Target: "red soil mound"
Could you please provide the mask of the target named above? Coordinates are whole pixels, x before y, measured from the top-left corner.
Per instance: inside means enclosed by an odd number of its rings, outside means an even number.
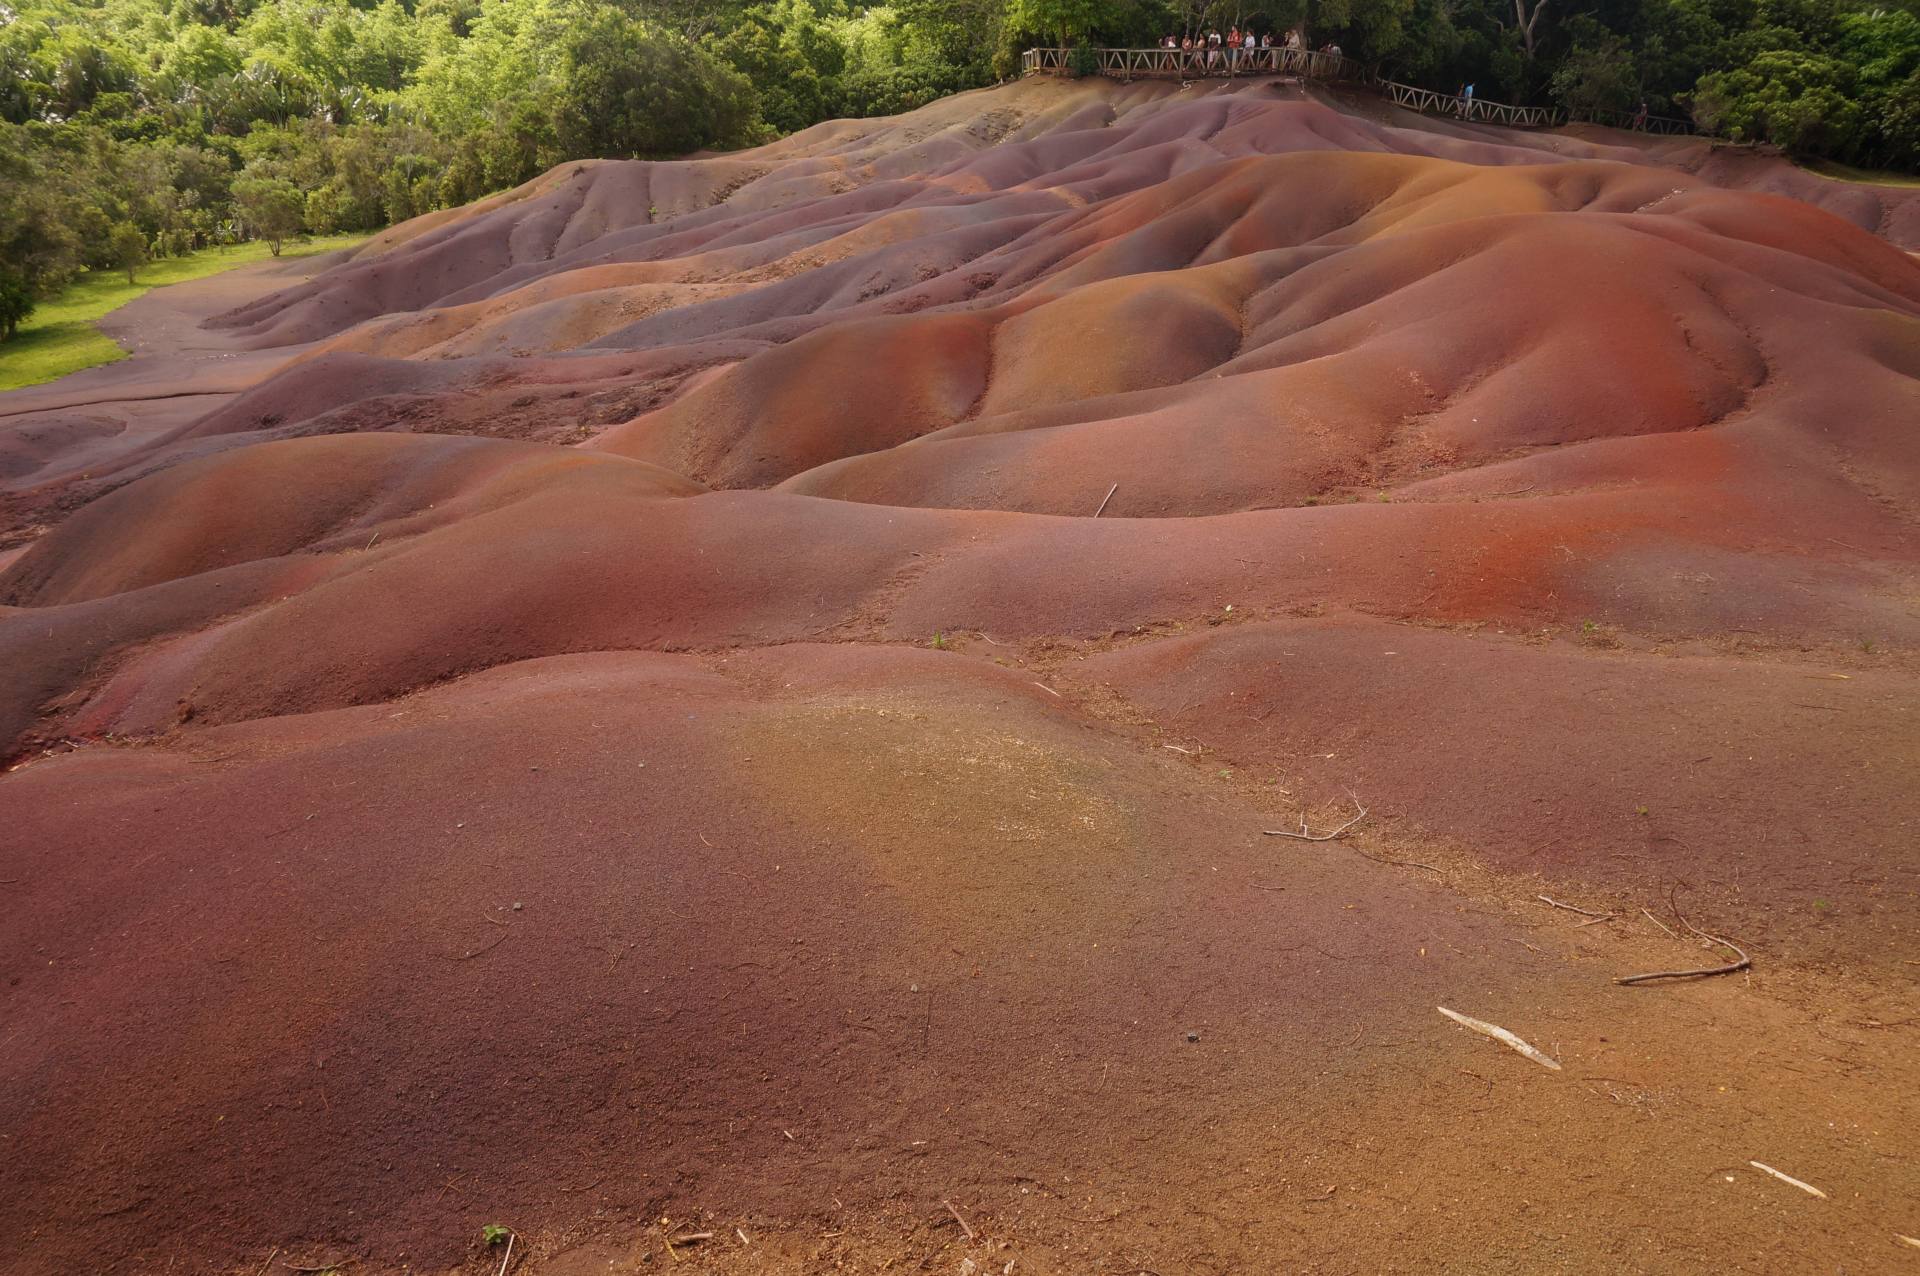
[[[0,874],[16,925],[0,930],[0,1214],[12,1271],[155,1271],[180,1253],[222,1275],[356,1258],[364,1271],[498,1270],[477,1229],[511,1223],[528,1272],[956,1267],[1033,1271],[1869,1268],[1916,1231],[1911,997],[1920,652],[1920,278],[1895,211],[1703,150],[1425,122],[1268,83],[1204,87],[1030,82],[812,131],[740,156],[572,165],[474,208],[420,220],[271,297],[257,280],[171,294],[141,358],[0,402]],[[1752,979],[1619,989],[1612,975],[1715,961],[1686,921],[1749,946]],[[1508,1025],[1566,1062],[1551,1073],[1439,1019],[1436,1003]],[[1776,1163],[1830,1189],[1824,1202],[1743,1168]],[[689,1218],[731,1247],[662,1250]]]

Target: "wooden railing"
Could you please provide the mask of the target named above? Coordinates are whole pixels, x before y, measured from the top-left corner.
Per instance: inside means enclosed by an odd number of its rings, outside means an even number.
[[[1569,115],[1548,106],[1519,106],[1443,93],[1383,79],[1355,60],[1340,54],[1287,47],[1264,49],[1092,49],[1094,74],[1126,80],[1153,78],[1186,80],[1293,74],[1314,81],[1366,83],[1399,106],[1426,114],[1519,128],[1548,128],[1576,119],[1617,128],[1664,134],[1689,134],[1698,131],[1690,120],[1607,111],[1580,111]],[[1023,74],[1074,74],[1075,51],[1064,48],[1034,48],[1022,54]]]
[[[1650,116],[1642,117],[1636,113],[1601,109],[1584,109],[1567,113],[1569,121],[1587,122],[1613,128],[1667,135],[1691,135],[1701,131],[1692,120],[1674,117]]]
[[[1438,92],[1386,80],[1378,80],[1375,86],[1381,94],[1398,105],[1423,113],[1521,128],[1550,127],[1560,122],[1560,113],[1553,108],[1517,106]]]
[[[1323,81],[1370,81],[1373,75],[1360,63],[1337,53],[1279,47],[1264,49],[1093,49],[1096,75],[1127,80],[1150,78],[1178,79],[1227,78],[1272,75],[1296,75]],[[1074,52],[1063,48],[1035,48],[1023,53],[1023,74],[1072,74]]]

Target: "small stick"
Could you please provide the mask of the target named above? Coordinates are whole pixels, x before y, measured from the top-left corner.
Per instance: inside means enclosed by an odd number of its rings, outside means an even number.
[[[1827,1194],[1822,1190],[1756,1160],[1750,1160],[1749,1165],[1781,1181],[1821,1199],[1827,1199]]]
[[[1674,939],[1678,940],[1681,937],[1663,923],[1648,910],[1643,907],[1642,913],[1660,929]]]
[[[373,546],[381,534],[377,529],[363,550],[363,553],[370,551]]]
[[[1112,486],[1100,504],[1093,517],[1098,518],[1104,510],[1118,486],[1116,481]]]
[[[1601,924],[1615,920],[1615,914],[1604,914],[1578,924],[1573,929],[1587,928],[1594,925]]]
[[[471,959],[490,951],[501,943],[509,936],[503,932],[491,943],[473,951],[458,956],[448,957],[443,956],[444,960],[455,961],[462,961]]]
[[[1896,1241],[1905,1246],[1916,1249],[1920,1249],[1920,1238],[1918,1238],[1896,1233],[1895,1236]]]
[[[322,1273],[331,1271],[357,1262],[356,1258],[348,1258],[338,1262],[317,1266],[299,1266],[286,1262],[282,1262],[282,1267],[295,1272],[304,1273]]]
[[[1365,858],[1376,862],[1395,866],[1416,868],[1431,872],[1444,878],[1445,874],[1442,869],[1433,865],[1421,862],[1402,860],[1383,856],[1371,855],[1364,851],[1357,851]]]
[[[1163,748],[1181,753],[1185,755],[1191,755],[1192,751],[1177,745],[1169,744],[1162,744]]]
[[[1042,683],[1036,681],[1032,684],[1058,698],[1063,698],[1060,693]]]
[[[750,1241],[742,1229],[736,1227],[735,1231],[743,1246],[750,1246]]]
[[[682,1245],[689,1245],[714,1238],[715,1233],[708,1231],[673,1236],[672,1241]]]
[[[1596,912],[1560,902],[1542,894],[1535,897],[1556,908],[1574,912],[1592,918],[1610,918],[1613,914]]]
[[[500,1269],[496,1276],[505,1276],[511,1257],[517,1234],[509,1230],[509,1239]]]
[[[1681,915],[1675,907],[1676,917],[1691,931],[1702,938],[1729,948],[1739,956],[1737,960],[1720,966],[1681,970],[1659,971],[1625,977],[1618,977],[1613,981],[1618,985],[1630,985],[1659,980],[1682,978],[1707,977],[1733,973],[1750,968],[1752,964],[1750,957],[1742,948],[1728,940],[1709,935],[1695,927]]]
[[[1358,813],[1344,824],[1326,834],[1316,835],[1308,833],[1306,822],[1303,816],[1301,831],[1295,832],[1284,830],[1262,830],[1267,835],[1280,836],[1313,842],[1321,842],[1333,840],[1339,837],[1368,814],[1368,809],[1359,805]]]
[[[279,1247],[275,1246],[269,1257],[255,1275],[260,1276],[268,1270],[279,1251]]]
[[[1533,1061],[1553,1070],[1562,1070],[1560,1063],[1509,1031],[1492,1024],[1466,1016],[1444,1007],[1437,1007],[1440,1013],[1465,1027],[1501,1042]]]
[[[202,764],[216,762],[228,759],[238,755],[231,752],[210,757],[195,758],[191,758],[187,760],[189,764]]]
[[[976,1237],[972,1228],[951,1202],[943,1201],[942,1203],[958,1224],[969,1242],[975,1241]]]

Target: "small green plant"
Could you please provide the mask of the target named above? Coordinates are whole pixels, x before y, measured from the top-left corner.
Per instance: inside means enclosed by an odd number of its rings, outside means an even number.
[[[1872,639],[1863,637],[1859,641],[1859,646],[1861,651],[1866,654],[1872,654],[1875,650],[1876,644]]]
[[[1817,898],[1813,900],[1813,907],[1816,913],[1824,914],[1833,911],[1834,906],[1831,902],[1823,899]]]
[[[935,649],[940,650],[946,650],[950,648],[950,644],[943,633],[937,632],[930,641],[929,645]]]
[[[1643,805],[1636,808],[1636,814],[1641,817],[1645,817],[1649,815],[1649,808]]]
[[[1582,621],[1582,632],[1589,634],[1593,634],[1599,632],[1599,624],[1591,619]]]
[[[490,1223],[483,1227],[481,1235],[483,1244],[490,1248],[498,1246],[508,1240],[513,1234],[512,1229],[504,1225]]]

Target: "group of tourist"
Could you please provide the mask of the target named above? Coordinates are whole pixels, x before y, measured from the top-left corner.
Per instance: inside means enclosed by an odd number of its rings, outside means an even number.
[[[1212,28],[1202,34],[1178,38],[1168,33],[1159,43],[1160,49],[1182,53],[1184,64],[1193,72],[1210,75],[1279,70],[1278,60],[1272,55],[1275,49],[1301,51],[1305,47],[1300,30],[1290,30],[1278,44],[1270,33],[1257,36],[1251,31],[1242,32],[1236,25],[1224,35]],[[1337,44],[1327,43],[1319,52],[1339,56],[1342,52]]]

